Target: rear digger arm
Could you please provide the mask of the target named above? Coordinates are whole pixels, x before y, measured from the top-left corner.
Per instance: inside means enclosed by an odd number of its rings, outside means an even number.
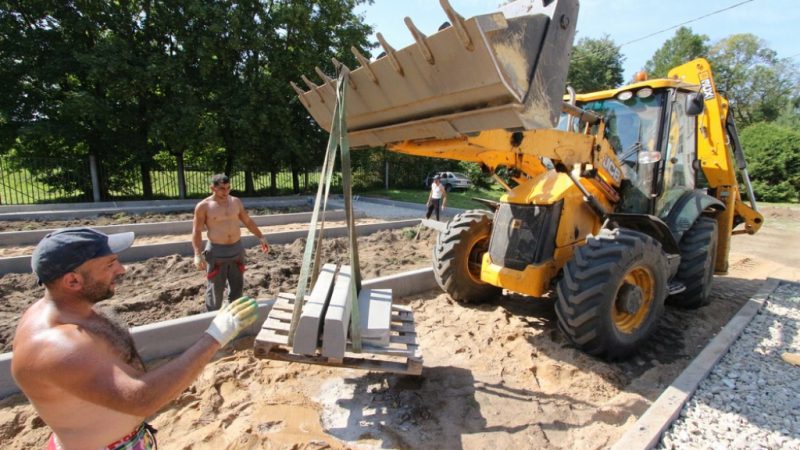
[[[698,121],[697,157],[712,193],[718,199],[725,205],[725,210],[718,215],[719,231],[719,249],[717,255],[716,268],[719,273],[727,270],[731,234],[755,234],[763,224],[763,216],[757,210],[754,197],[737,131],[729,110],[729,101],[720,95],[716,88],[709,63],[704,59],[697,59],[669,71],[669,77],[700,86],[704,97],[705,109]],[[740,172],[746,188],[750,206],[742,200],[736,173],[737,167]],[[739,224],[744,224],[744,230],[734,230]]]

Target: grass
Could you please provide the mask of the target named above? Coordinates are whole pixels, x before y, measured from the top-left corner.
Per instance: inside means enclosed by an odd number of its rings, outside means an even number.
[[[466,191],[452,191],[447,194],[446,206],[455,208],[466,209],[486,209],[486,206],[472,199],[474,197],[491,200],[497,200],[503,195],[505,191],[499,188],[481,189],[474,188]],[[377,189],[366,191],[361,193],[362,195],[383,198],[420,204],[424,204],[428,198],[429,190],[415,189]]]

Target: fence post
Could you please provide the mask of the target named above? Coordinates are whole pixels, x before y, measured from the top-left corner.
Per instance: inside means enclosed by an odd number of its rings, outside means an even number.
[[[180,152],[175,155],[177,164],[177,173],[178,181],[179,199],[186,199],[186,185],[184,167],[183,153]]]
[[[100,202],[101,199],[100,194],[100,189],[98,173],[96,155],[90,154],[89,158],[91,179],[92,185],[93,202]]]
[[[387,158],[385,161],[385,190],[388,190],[389,188],[389,162]]]

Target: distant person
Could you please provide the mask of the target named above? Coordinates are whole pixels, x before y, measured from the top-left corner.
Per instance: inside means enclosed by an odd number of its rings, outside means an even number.
[[[431,185],[431,190],[427,202],[427,208],[426,219],[430,219],[431,215],[435,210],[436,220],[440,221],[440,211],[445,209],[447,191],[441,183],[440,176],[436,174]]]
[[[230,178],[223,174],[216,174],[211,179],[210,187],[212,195],[204,199],[196,205],[194,213],[192,241],[194,252],[194,263],[198,270],[206,271],[208,281],[207,285],[205,303],[208,311],[218,310],[222,305],[226,283],[229,289],[228,301],[242,296],[245,265],[245,250],[241,242],[240,222],[260,240],[260,249],[266,254],[269,250],[268,242],[253,220],[249,216],[240,199],[230,195]],[[205,226],[207,233],[207,242],[204,250],[202,246],[202,231]]]
[[[116,254],[130,247],[134,238],[133,233],[106,235],[90,228],[68,228],[51,233],[44,237],[34,250],[31,264],[40,284],[45,286],[45,296],[28,308],[19,321],[13,343],[11,370],[14,379],[42,419],[53,431],[47,449],[156,449],[155,431],[144,419],[159,411],[188,387],[217,352],[245,328],[254,322],[257,316],[257,303],[244,296],[219,312],[200,339],[175,359],[148,372],[138,353],[127,327],[107,317],[94,307],[97,303],[112,297],[125,271]]]

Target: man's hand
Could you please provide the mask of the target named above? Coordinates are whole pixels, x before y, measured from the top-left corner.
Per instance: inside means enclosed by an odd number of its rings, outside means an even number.
[[[194,264],[198,270],[203,271],[207,270],[207,264],[205,260],[201,255],[195,253],[194,258]]]
[[[205,332],[219,342],[221,347],[223,347],[239,334],[242,330],[253,324],[258,316],[258,306],[256,301],[246,296],[243,296],[227,305],[219,311],[209,327]]]
[[[260,245],[261,251],[265,254],[269,252],[269,245],[265,236],[260,237]]]

